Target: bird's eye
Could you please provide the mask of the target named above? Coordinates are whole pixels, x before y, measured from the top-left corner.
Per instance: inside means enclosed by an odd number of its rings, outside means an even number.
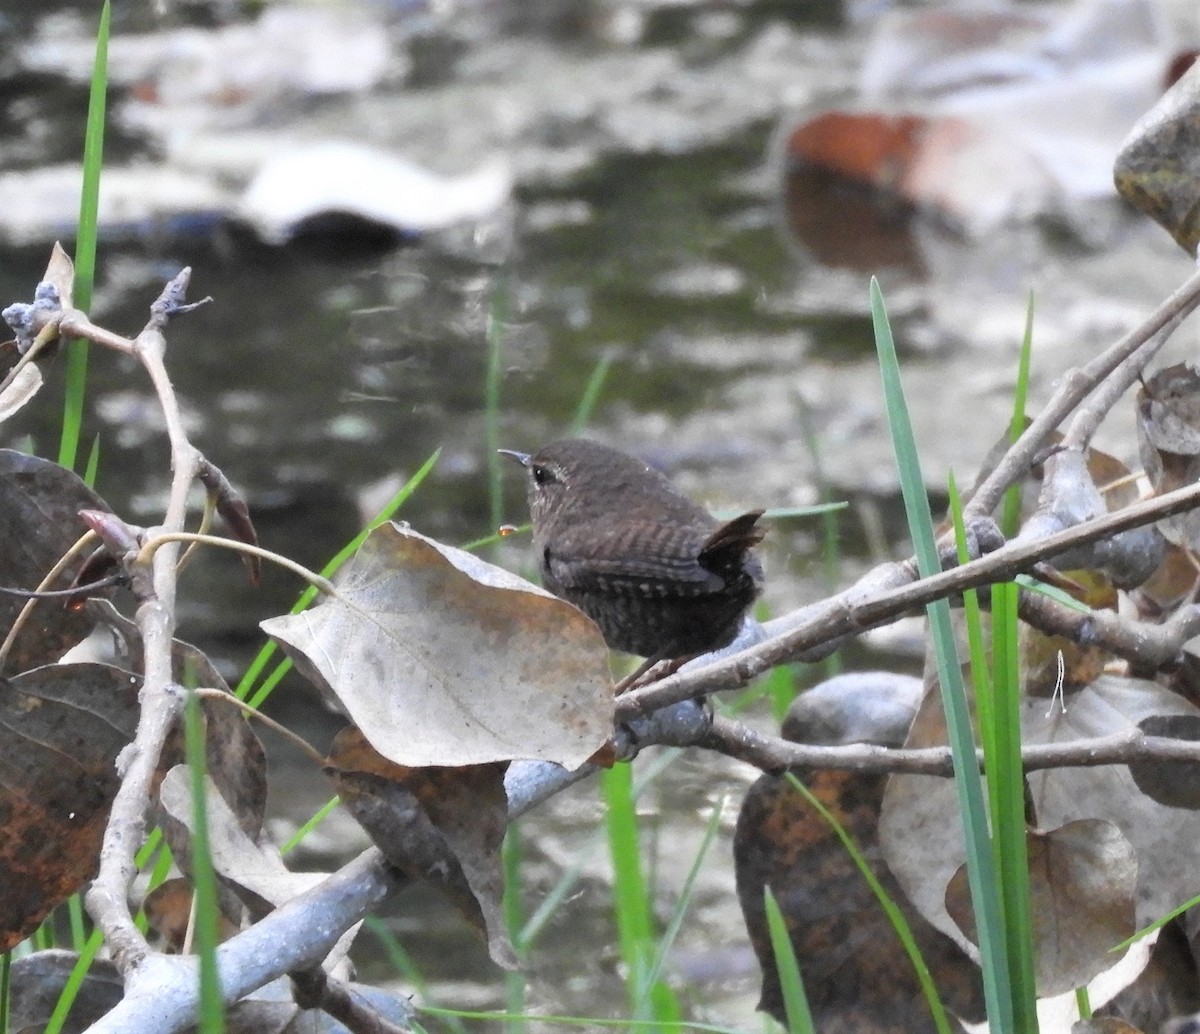
[[[535,464],[531,469],[533,480],[539,486],[553,480],[552,476],[546,468]]]

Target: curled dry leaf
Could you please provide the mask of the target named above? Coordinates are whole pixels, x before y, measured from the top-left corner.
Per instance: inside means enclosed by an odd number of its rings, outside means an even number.
[[[1193,846],[1200,837],[1200,815],[1188,810],[1164,807],[1140,792],[1127,766],[1112,765],[1095,768],[1067,768],[1029,772],[1027,779],[1037,825],[1053,829],[1079,819],[1105,819],[1115,824],[1137,852],[1136,923],[1144,926],[1191,898],[1200,882],[1200,864]],[[932,777],[900,775],[889,780],[879,829],[887,861],[905,893],[935,927],[957,939],[964,936],[945,909],[945,889],[954,872],[965,861],[962,829],[952,781]],[[1126,732],[1151,715],[1200,715],[1200,709],[1153,682],[1105,675],[1067,698],[1067,708],[1034,698],[1022,701],[1021,736],[1024,744],[1059,743]],[[927,694],[906,745],[913,747],[940,745],[947,741],[937,692]]]
[[[1063,994],[1085,985],[1120,959],[1109,950],[1134,934],[1134,897],[1138,863],[1132,846],[1114,824],[1098,819],[1073,821],[1051,832],[1029,831],[1028,842],[1036,979],[1039,998]],[[956,872],[945,892],[948,912],[973,941],[976,935],[965,864]]]
[[[1184,250],[1195,256],[1200,238],[1200,64],[1194,64],[1135,125],[1122,144],[1114,166],[1114,180],[1120,195],[1164,227]]]
[[[14,1034],[31,1034],[45,1029],[53,1013],[79,959],[78,953],[60,949],[50,949],[12,960],[10,1009],[7,1029]],[[74,1034],[87,1029],[120,1002],[124,993],[123,979],[115,964],[110,959],[94,958],[88,967],[76,994],[66,1023],[62,1028],[65,1034]]]
[[[784,1022],[784,1003],[764,913],[763,888],[769,885],[781,909],[806,985],[809,1003],[817,1030],[861,1031],[865,1034],[933,1034],[936,1028],[913,967],[888,917],[835,833],[786,779],[765,775],[750,788],[739,816],[734,844],[738,894],[747,928],[764,975],[759,1007]],[[950,939],[929,925],[905,899],[881,856],[876,829],[885,776],[823,770],[803,775],[811,790],[854,837],[876,875],[904,913],[945,1006],[976,1023],[985,1016],[979,967]]]
[[[1053,452],[1043,464],[1044,472],[1036,510],[1022,526],[1022,535],[1034,538],[1055,533],[1107,512],[1115,512],[1136,499],[1136,487],[1128,469],[1122,462],[1092,447],[1084,453],[1072,447]],[[1103,573],[1117,588],[1131,588],[1144,582],[1160,564],[1163,554],[1163,542],[1153,526],[1128,530],[1057,555],[1051,561],[1058,570],[1089,570]]]
[[[1140,791],[1158,803],[1172,808],[1200,809],[1200,766],[1190,762],[1178,761],[1149,760],[1130,764],[1130,773]],[[1200,715],[1157,715],[1143,719],[1138,725],[1148,736],[1162,736],[1180,740],[1195,741],[1200,740]]]
[[[1027,780],[1040,827],[1056,827],[1080,818],[1104,818],[1116,824],[1137,853],[1137,925],[1145,926],[1191,898],[1200,882],[1200,860],[1196,857],[1195,844],[1200,837],[1200,814],[1189,810],[1163,806],[1141,792],[1127,766],[1106,766],[1095,769],[1069,768],[1031,772]],[[1060,742],[1127,731],[1147,719],[1181,715],[1200,716],[1200,709],[1154,682],[1106,675],[1070,699],[1066,714],[1056,707],[1048,718],[1041,701],[1035,701],[1022,712],[1022,739],[1029,744]]]
[[[209,776],[206,796],[210,853],[221,891],[220,904],[223,916],[235,922],[240,916],[242,903],[256,919],[310,889],[326,877],[322,872],[294,873],[288,869],[274,844],[248,834]],[[191,842],[193,823],[190,776],[186,766],[178,765],[168,772],[161,783],[159,795],[164,832],[173,854],[185,871],[190,871]],[[357,923],[342,936],[329,958],[335,962],[344,957],[359,927]]]
[[[1190,364],[1182,363],[1159,371],[1147,381],[1137,395],[1137,422],[1139,455],[1152,487],[1160,494],[1194,483],[1200,476],[1200,372]],[[1159,522],[1156,527],[1171,544],[1194,550],[1200,549],[1200,512],[1191,511]]]
[[[75,272],[74,262],[59,242],[55,241],[42,282],[52,284],[57,292],[63,310],[72,307]]]
[[[17,351],[22,356],[28,356],[32,359],[35,354],[58,341],[58,329],[64,310],[71,307],[74,276],[74,265],[60,245],[56,242],[43,279],[36,286],[33,303],[14,303],[3,310],[0,315],[16,334]]]
[[[504,968],[517,969],[517,961],[507,934],[501,902],[504,888],[500,851],[507,823],[507,799],[504,787],[505,763],[494,763],[447,768],[435,766],[411,768],[394,764],[377,753],[353,725],[337,735],[329,760],[329,773],[345,804],[391,863],[411,877],[425,879],[443,891],[486,940],[492,960]]]
[[[577,609],[504,570],[392,523],[374,530],[337,579],[337,594],[305,612],[265,620],[262,625],[313,682],[340,702],[378,753],[399,764],[454,766],[524,758],[554,761],[573,770],[589,758],[610,736],[614,704],[607,669],[607,651],[598,628]]]
[[[41,389],[43,382],[40,368],[33,363],[29,363],[21,368],[0,392],[0,422],[6,420],[22,409]]]
[[[198,476],[208,492],[210,503],[225,521],[236,540],[257,547],[259,540],[245,500],[219,468],[206,459],[202,459],[198,471]],[[252,584],[257,585],[261,575],[261,559],[257,556],[242,554]]]
[[[86,529],[77,516],[83,508],[107,512],[107,506],[76,474],[54,463],[10,450],[0,451],[0,585],[33,590]],[[41,600],[35,604],[32,620],[25,622],[4,664],[8,671],[22,671],[56,661],[71,647],[83,640],[92,630],[94,622],[82,609],[64,607],[62,600]],[[0,593],[0,628],[9,629],[27,600]],[[86,561],[81,557],[73,561],[53,588],[68,588]]]
[[[137,696],[140,680],[128,672],[101,664],[64,664],[43,667],[0,682],[0,827],[5,831],[0,841],[0,951],[6,951],[30,934],[51,910],[80,888],[95,871],[105,823],[119,783],[116,771],[116,755],[132,740],[137,720]]]

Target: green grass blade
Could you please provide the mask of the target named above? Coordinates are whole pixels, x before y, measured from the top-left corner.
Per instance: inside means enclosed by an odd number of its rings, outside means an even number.
[[[547,1025],[553,1033],[560,1027],[579,1026],[591,1029],[600,1028],[621,1031],[649,1032],[679,1030],[679,1026],[670,1022],[644,1019],[617,1019],[530,1013],[516,1016],[507,1012],[449,1009],[422,1005],[417,1007],[419,1011],[441,1018],[460,1018],[478,1021],[507,1022],[518,1020]],[[745,1034],[744,1029],[702,1022],[688,1021],[685,1026],[688,1034]]]
[[[135,925],[144,936],[149,931],[149,922],[146,916],[144,904],[146,896],[166,881],[171,872],[173,864],[173,857],[169,847],[164,843],[154,860],[154,865],[148,877],[146,885],[146,894],[143,898],[143,904],[134,917]],[[157,828],[153,831],[151,839],[162,840],[161,829]],[[139,869],[143,868],[150,856],[146,854],[146,860],[137,863]]]
[[[653,1019],[673,1024],[680,1019],[680,1009],[673,993],[665,982],[649,980],[654,941],[651,905],[644,880],[630,764],[620,763],[602,773],[601,786],[606,805],[606,827],[614,876],[613,883],[614,912],[621,955],[627,969],[627,983],[631,1008],[635,1018],[643,1018],[639,1014],[643,1001],[648,1001]]]
[[[931,974],[913,935],[911,928],[899,907],[879,881],[867,860],[850,834],[838,820],[810,790],[793,773],[787,773],[789,781],[837,835],[885,912],[914,968],[936,1027],[940,1034],[952,1034],[953,1029],[939,996]]]
[[[199,963],[199,1020],[197,1027],[201,1034],[221,1034],[225,1029],[224,1005],[221,990],[216,953],[219,941],[219,908],[216,880],[209,846],[204,728],[197,696],[189,691],[184,711],[184,728],[186,753],[190,776],[192,807],[191,865],[194,894],[195,929],[195,948]]]
[[[799,967],[783,915],[769,886],[764,886],[764,900],[768,930],[781,990],[789,1034],[816,1034]]]
[[[576,853],[575,860],[563,873],[553,888],[543,895],[537,907],[521,929],[518,940],[527,951],[532,948],[538,936],[563,902],[567,899],[606,834],[606,830],[597,830],[585,840],[583,845]],[[678,748],[669,748],[662,751],[648,765],[643,763],[633,786],[633,798],[635,803],[646,790],[682,754]]]
[[[67,901],[72,948],[77,952],[81,951],[85,945],[87,936],[85,926],[82,902],[79,894],[75,893]]]
[[[402,943],[381,919],[373,915],[364,917],[364,927],[376,937],[383,948],[391,965],[404,983],[409,986],[414,998],[421,1001],[422,1005],[413,1004],[416,1008],[436,1014],[445,1019],[444,1029],[461,1034],[466,1034],[466,1028],[458,1017],[440,1009],[431,1002],[427,981]],[[414,1023],[414,1030],[424,1029]]]
[[[612,365],[612,356],[606,354],[598,360],[586,384],[569,426],[570,434],[577,435],[589,424]]]
[[[1090,997],[1086,987],[1076,989],[1075,993],[1077,1006],[1081,1020],[1090,1020],[1093,1015],[1090,1003]]]
[[[1092,613],[1092,608],[1087,604],[1079,600],[1063,589],[1040,581],[1036,578],[1025,574],[1017,574],[1013,581],[1020,587],[1043,595],[1078,613],[1087,614]]]
[[[100,456],[100,439],[98,434],[93,438],[83,476],[83,480],[89,488],[95,488]]]
[[[523,922],[521,899],[521,872],[523,852],[521,833],[519,822],[512,822],[508,826],[502,847],[501,858],[504,877],[504,891],[502,903],[506,927],[519,962],[524,960],[525,947],[520,938]],[[515,1015],[524,1013],[527,1007],[525,974],[519,970],[505,973],[505,1002],[507,1010]],[[508,1024],[508,1034],[524,1034],[528,1027],[523,1021],[517,1020]]]
[[[492,304],[487,324],[487,363],[485,379],[484,408],[485,450],[487,461],[490,524],[493,530],[502,525],[504,516],[502,458],[497,450],[501,447],[499,422],[500,418],[500,392],[503,373],[503,338],[507,322],[508,297],[506,280],[502,277],[497,280],[492,297]]]
[[[335,795],[323,805],[298,829],[294,832],[280,848],[280,853],[285,856],[301,843],[309,833],[323,822],[337,807],[340,803],[340,796]]]
[[[74,260],[73,305],[85,312],[90,309],[95,278],[98,225],[98,200],[104,141],[107,83],[107,62],[111,15],[110,0],[104,0],[98,27],[86,127],[80,211]],[[86,341],[74,340],[68,344],[63,420],[58,462],[66,467],[74,469],[80,436],[86,384],[88,349]]]
[[[10,1006],[12,951],[6,951],[0,957],[0,1034],[9,1034],[10,1026]]]
[[[1034,307],[1034,297],[1031,291],[1028,301],[1025,326],[1014,394],[1013,414],[1010,422],[1009,435],[1010,442],[1015,442],[1024,430],[1031,363]],[[1005,491],[1000,525],[1002,532],[1009,537],[1014,536],[1020,527],[1021,497],[1022,485],[1018,482]]]
[[[44,1029],[42,1034],[61,1034],[73,1004],[80,990],[93,962],[103,943],[102,932],[98,928],[92,932],[76,961],[60,995],[51,1016]]]
[[[954,764],[954,779],[964,831],[968,877],[978,933],[987,1013],[993,1034],[1009,1034],[1014,1031],[1012,989],[1004,943],[999,888],[989,836],[987,811],[976,757],[972,723],[953,635],[948,602],[940,599],[927,608],[948,733]],[[873,277],[870,290],[872,315],[889,423],[910,531],[921,576],[930,576],[940,569],[931,513],[899,372],[899,365],[880,287]]]
[[[1139,940],[1160,929],[1172,920],[1180,916],[1190,909],[1200,904],[1200,894],[1172,910],[1145,927],[1139,930],[1130,937],[1109,949],[1110,954],[1123,952]]]
[[[1007,956],[1013,988],[1014,1022],[1018,1031],[1037,1031],[1032,917],[1023,769],[1021,757],[1020,700],[1017,606],[1019,590],[1011,582],[992,586],[993,641],[995,709],[994,756],[985,759],[997,871],[1000,877]]]
[[[984,637],[983,618],[977,591],[973,589],[963,592],[964,614],[968,639],[970,669],[977,715],[986,759],[989,750],[995,750],[990,738],[995,726],[993,714],[993,696],[987,650]],[[956,481],[952,471],[948,478],[948,491],[949,505],[955,533],[957,558],[960,565],[970,561],[963,515],[963,505]]]
[[[646,1003],[645,999],[649,989],[659,982],[668,956],[681,928],[694,894],[695,883],[703,863],[715,841],[726,800],[722,797],[716,804],[706,827],[704,836],[681,888],[670,918],[653,957],[647,980],[648,987],[643,991],[643,999],[635,1013],[640,1012]]]

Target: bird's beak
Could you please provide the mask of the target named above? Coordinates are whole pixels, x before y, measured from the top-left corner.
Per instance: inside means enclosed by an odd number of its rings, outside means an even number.
[[[497,452],[504,455],[512,457],[523,466],[528,468],[531,458],[530,454],[520,452],[506,449],[498,449]]]

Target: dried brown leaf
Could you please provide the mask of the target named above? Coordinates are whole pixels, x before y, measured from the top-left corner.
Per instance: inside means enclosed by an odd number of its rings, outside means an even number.
[[[41,282],[53,284],[58,294],[63,310],[73,306],[73,292],[75,273],[74,262],[57,240],[53,246],[51,256]]]
[[[30,934],[53,908],[82,887],[95,871],[105,823],[119,783],[116,771],[116,755],[132,740],[136,725],[139,680],[128,672],[101,664],[70,664],[42,667],[0,683],[0,827],[5,831],[0,840],[0,951],[6,951]]]
[[[1121,147],[1114,166],[1114,180],[1120,195],[1164,227],[1184,250],[1195,256],[1200,234],[1200,65],[1193,65],[1135,125]]]
[[[1194,483],[1200,476],[1200,372],[1189,363],[1180,363],[1159,371],[1147,381],[1137,395],[1137,422],[1139,455],[1152,488],[1160,494]],[[1200,549],[1200,517],[1193,511],[1160,521],[1156,526],[1170,543],[1194,550]]]
[[[10,450],[0,450],[0,585],[33,590],[86,529],[76,515],[83,508],[107,511],[107,505],[74,473],[54,463]],[[64,607],[62,600],[40,600],[17,637],[4,666],[11,672],[23,671],[56,661],[91,632],[94,622],[82,609]],[[0,593],[0,627],[6,630],[12,625],[26,600]],[[85,561],[83,557],[75,559],[54,588],[68,588]]]
[[[41,389],[43,380],[39,367],[33,363],[28,363],[19,369],[13,378],[0,392],[0,422],[6,420],[22,409]]]
[[[1200,809],[1200,766],[1190,762],[1177,762],[1158,760],[1149,760],[1130,764],[1129,771],[1139,790],[1158,803],[1173,808]],[[1200,740],[1200,715],[1158,715],[1143,719],[1138,725],[1146,735],[1169,737],[1182,740],[1195,741]]]
[[[499,852],[507,824],[507,799],[504,788],[505,762],[450,768],[432,766],[413,768],[397,765],[378,754],[353,725],[337,735],[329,760],[329,773],[345,804],[391,863],[411,877],[425,879],[443,891],[486,940],[493,962],[512,970],[518,965],[508,937],[501,902],[504,886]]]
[[[769,885],[781,908],[804,980],[817,1030],[860,1031],[866,1034],[919,1034],[936,1030],[912,964],[887,916],[835,833],[785,778],[763,776],[750,788],[739,816],[734,846],[739,901],[764,976],[759,1007],[784,1022],[784,1006],[764,914],[763,888]],[[932,928],[905,900],[883,860],[876,834],[878,811],[886,776],[820,770],[803,776],[809,787],[855,838],[881,883],[903,910],[946,1006],[978,1022],[984,1015],[979,969],[951,939]]]
[[[1027,778],[1036,821],[1042,828],[1056,828],[1078,819],[1105,819],[1113,822],[1133,845],[1138,858],[1137,923],[1144,926],[1191,898],[1200,882],[1200,863],[1193,846],[1200,837],[1200,816],[1191,811],[1161,806],[1139,791],[1127,766],[1112,765],[1094,768],[1065,768],[1030,772]],[[965,860],[957,800],[951,781],[932,777],[900,775],[892,778],[885,794],[880,830],[888,864],[907,895],[936,927],[956,939],[963,936],[945,910],[944,891],[954,872]],[[1063,742],[1127,732],[1150,715],[1200,714],[1200,709],[1153,682],[1106,675],[1067,698],[1066,711],[1035,698],[1022,702],[1022,740],[1026,745]],[[914,747],[945,744],[945,728],[937,693],[927,694],[906,745]]]
[[[45,1028],[79,959],[78,953],[60,949],[51,949],[13,960],[11,974],[11,993],[9,1023],[9,1034],[40,1034]],[[95,958],[88,967],[63,1028],[63,1034],[81,1034],[120,1002],[124,993],[122,976],[110,959]]]
[[[1132,846],[1114,824],[1096,819],[1075,821],[1049,832],[1029,831],[1028,844],[1036,978],[1039,998],[1063,994],[1085,985],[1120,961],[1109,949],[1134,934],[1134,893],[1138,865]],[[965,864],[956,872],[945,892],[948,912],[974,942],[976,935]]]
[[[312,681],[339,701],[377,751],[397,764],[454,766],[535,757],[575,769],[604,744],[610,734],[614,707],[607,667],[607,651],[599,631],[580,611],[504,570],[392,523],[374,530],[337,580],[338,595],[303,613],[273,618],[261,623]]]

